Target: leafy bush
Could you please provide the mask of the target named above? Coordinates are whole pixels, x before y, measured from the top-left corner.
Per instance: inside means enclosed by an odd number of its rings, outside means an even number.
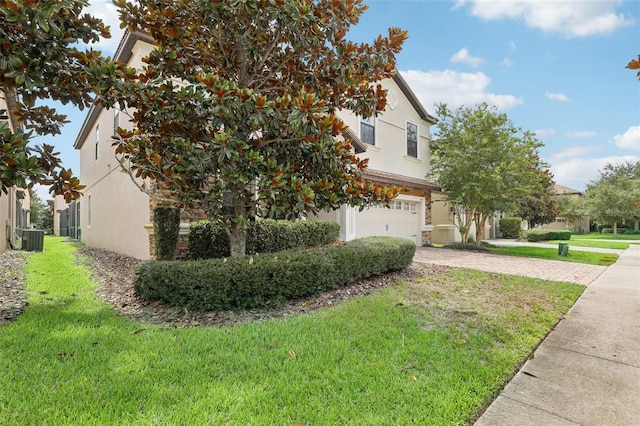
[[[499,224],[500,230],[504,238],[519,238],[521,235],[521,228],[522,218],[516,217],[507,217],[500,219]]]
[[[156,205],[153,210],[153,219],[155,246],[154,250],[156,259],[161,260],[171,260],[175,258],[176,250],[178,241],[180,221],[180,211],[175,207],[167,205]]]
[[[640,235],[640,230],[638,230],[628,229],[625,233],[625,234],[630,235]]]
[[[146,298],[157,299],[174,306],[183,306],[195,310],[221,310],[237,308],[250,308],[280,303],[284,300],[305,297],[352,283],[363,278],[401,269],[412,263],[416,245],[411,240],[388,237],[369,237],[337,245],[327,245],[311,249],[231,258],[190,261],[149,261],[139,264],[135,272],[134,287],[137,294]]]
[[[271,253],[299,248],[318,246],[333,243],[338,239],[340,227],[337,223],[331,221],[309,220],[292,222],[294,221],[264,219],[251,223],[248,230],[246,248],[247,254],[264,253]],[[198,221],[191,224],[189,236],[189,258],[193,260],[219,258],[230,256],[230,249],[229,238],[222,227],[208,221]]]
[[[570,240],[572,233],[570,230],[532,230],[526,233],[526,237],[527,241],[532,242],[544,241],[555,240]]]
[[[609,227],[604,227],[602,228],[601,229],[601,234],[612,234],[613,232],[613,228]]]

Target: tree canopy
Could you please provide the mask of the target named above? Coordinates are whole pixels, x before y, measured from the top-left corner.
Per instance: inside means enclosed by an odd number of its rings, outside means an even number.
[[[505,114],[500,114],[484,102],[472,108],[463,106],[452,112],[445,103],[437,105],[438,125],[431,147],[432,151],[432,176],[447,195],[448,200],[456,209],[455,223],[462,235],[463,244],[467,241],[472,219],[476,224],[476,243],[480,243],[487,217],[498,211],[515,211],[519,202],[525,195],[542,192],[543,181],[540,177],[546,167],[540,160],[537,150],[543,144],[531,133],[515,127]]]
[[[372,203],[387,203],[398,193],[397,189],[377,186],[361,178],[368,162],[355,156],[349,139],[341,138],[347,128],[336,113],[345,108],[367,118],[386,108],[386,93],[378,81],[394,76],[395,58],[407,36],[405,31],[391,27],[387,37],[378,36],[371,44],[350,42],[346,37],[350,27],[356,24],[366,8],[360,0],[338,1],[333,0],[209,1],[138,0],[134,3],[116,0],[123,24],[131,31],[143,31],[153,38],[156,49],[145,60],[146,66],[139,70],[120,67],[100,70],[103,81],[111,80],[111,85],[102,85],[101,102],[106,106],[132,109],[133,131],[119,130],[116,152],[133,176],[151,179],[183,203],[201,208],[211,219],[221,222],[230,237],[233,256],[244,254],[247,222],[258,216],[295,217],[303,213],[337,208],[344,204],[363,207]]]
[[[607,164],[604,169],[599,170],[599,178],[588,184],[582,206],[586,214],[602,224],[609,224],[613,226],[614,234],[617,238],[617,225],[629,220],[637,221],[640,217],[640,174],[640,162],[633,163],[628,162],[618,165]]]
[[[92,104],[92,84],[86,70],[103,60],[99,51],[77,49],[78,43],[96,43],[100,37],[109,37],[108,28],[99,20],[87,14],[82,14],[82,9],[89,4],[87,0],[5,0],[0,3],[0,93],[8,107],[0,113],[4,120],[0,121],[0,191],[6,192],[10,186],[30,187],[36,183],[51,185],[52,193],[64,195],[67,201],[77,197],[82,186],[72,172],[62,167],[61,160],[50,144],[34,145],[29,143],[34,133],[38,135],[54,135],[60,133],[60,128],[66,121],[66,116],[57,113],[55,109],[38,102],[44,100],[59,101],[64,104],[71,102],[81,108]],[[13,131],[8,122],[9,114],[15,119],[19,127]]]
[[[553,222],[556,218],[559,212],[556,206],[556,202],[555,185],[553,181],[553,176],[549,170],[536,169],[540,183],[536,189],[532,192],[527,194],[519,200],[516,212],[518,216],[527,221],[530,229],[537,226]]]

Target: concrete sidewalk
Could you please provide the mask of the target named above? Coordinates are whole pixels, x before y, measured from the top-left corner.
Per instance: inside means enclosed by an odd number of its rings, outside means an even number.
[[[617,425],[640,425],[640,246],[632,245],[623,252],[616,263],[605,270],[585,291],[558,326],[552,331],[475,424],[479,426],[490,425]]]

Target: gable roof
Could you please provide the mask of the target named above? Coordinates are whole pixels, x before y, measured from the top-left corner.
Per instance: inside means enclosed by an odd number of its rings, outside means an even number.
[[[409,101],[420,117],[431,124],[437,124],[437,119],[429,114],[428,113],[406,81],[401,75],[400,72],[396,72],[393,78],[394,81],[398,86]]]
[[[556,184],[555,187],[555,193],[558,195],[583,195],[583,192],[563,186]]]

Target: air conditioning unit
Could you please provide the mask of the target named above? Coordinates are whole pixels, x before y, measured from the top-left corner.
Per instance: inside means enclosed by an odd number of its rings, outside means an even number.
[[[28,229],[22,229],[22,250],[29,251],[43,252],[44,234],[44,230]]]

